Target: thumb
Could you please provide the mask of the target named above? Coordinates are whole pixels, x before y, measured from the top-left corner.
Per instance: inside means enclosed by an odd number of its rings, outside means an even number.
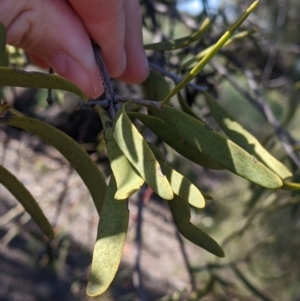
[[[95,98],[103,93],[103,87],[92,49],[90,39],[81,21],[66,1],[56,0],[46,1],[48,0],[4,0],[0,2],[0,21],[7,27],[7,39],[9,44],[22,48],[28,52],[37,62],[44,62],[40,65],[49,65],[60,75],[71,81],[77,85],[91,98]]]

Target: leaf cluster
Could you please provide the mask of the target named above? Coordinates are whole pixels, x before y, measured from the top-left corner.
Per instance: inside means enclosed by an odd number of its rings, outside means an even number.
[[[6,54],[4,26],[0,26],[0,85],[36,88],[59,89],[77,94],[83,101],[76,108],[92,107],[99,115],[103,128],[103,139],[101,143],[105,146],[111,170],[108,186],[99,168],[77,142],[56,128],[44,122],[21,115],[5,103],[0,103],[1,124],[17,127],[35,135],[54,147],[66,158],[81,177],[91,195],[100,218],[87,291],[89,296],[98,296],[105,292],[111,284],[119,267],[126,238],[129,220],[128,199],[145,184],[167,203],[179,233],[194,244],[219,257],[225,257],[224,249],[209,235],[192,223],[191,208],[204,208],[206,200],[213,198],[175,168],[166,158],[165,150],[167,145],[181,156],[206,169],[219,170],[226,170],[249,181],[252,185],[277,192],[282,189],[299,191],[300,184],[291,181],[293,174],[288,167],[272,155],[262,143],[233,117],[229,112],[216,101],[212,92],[192,82],[221,49],[251,34],[252,30],[243,30],[236,32],[258,4],[256,0],[227,31],[218,38],[217,42],[196,54],[179,67],[179,72],[186,74],[181,78],[165,70],[151,70],[149,78],[143,83],[144,99],[113,97],[107,96],[105,100],[89,100],[79,88],[57,75],[37,72],[28,72],[10,67]],[[55,232],[33,196],[20,181],[3,166],[0,166],[0,181],[18,200],[49,239],[53,239]],[[198,30],[183,38],[165,40],[159,43],[145,45],[145,49],[157,53],[164,52],[183,51],[203,38],[212,25],[211,20],[205,19]],[[192,108],[181,93],[189,86],[200,90],[211,115],[223,132],[212,129]],[[146,139],[145,129],[150,130],[160,143],[152,143]],[[239,270],[234,266],[234,272],[245,284],[249,283]],[[166,78],[157,71],[172,79],[175,84],[172,90]],[[100,72],[105,73],[105,66],[100,62]],[[103,84],[110,85],[105,75]],[[126,103],[120,107],[120,101]]]

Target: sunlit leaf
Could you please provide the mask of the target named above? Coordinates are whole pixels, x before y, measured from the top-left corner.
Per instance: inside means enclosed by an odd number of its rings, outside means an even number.
[[[173,197],[173,191],[166,177],[162,172],[161,168],[154,155],[146,142],[129,118],[123,106],[116,115],[114,129],[114,137],[119,147],[133,166],[134,166],[145,181],[158,195],[165,199],[171,200]]]
[[[282,186],[282,181],[276,174],[243,149],[233,142],[208,127],[202,122],[183,112],[169,106],[165,106],[160,110],[153,108],[149,108],[154,115],[164,119],[166,123],[176,131],[177,131],[178,135],[197,150],[210,158],[225,168],[242,177],[248,180],[267,188],[278,188]]]
[[[160,165],[163,172],[166,176],[169,181],[171,186],[174,193],[182,198],[188,202],[193,206],[197,208],[203,208],[205,205],[205,201],[204,197],[199,189],[190,181],[178,172],[170,167],[163,154],[153,145],[149,143],[149,145]]]
[[[98,296],[105,292],[111,284],[118,270],[121,261],[124,245],[126,240],[129,218],[129,214],[127,200],[121,202],[113,198],[117,190],[117,189],[114,177],[112,175],[110,181],[101,213],[101,217],[98,228],[96,242],[94,247],[93,256],[90,275],[87,287],[87,294],[90,296]]]
[[[163,139],[163,141],[173,148],[173,149],[186,158],[197,164],[207,168],[220,170],[224,168],[212,160],[207,156],[200,153],[188,143],[187,143],[186,139],[182,138],[174,129],[161,119],[156,117],[138,113],[129,113],[129,116],[136,118],[142,122],[146,126],[150,129],[159,137]]]
[[[212,114],[219,125],[226,135],[234,142],[263,163],[277,174],[280,178],[285,179],[291,177],[292,173],[278,160],[268,152],[254,136],[244,128],[212,98],[209,94],[205,93],[206,100],[210,108]]]
[[[114,198],[120,200],[126,199],[132,195],[135,192],[140,189],[144,182],[142,178],[120,149],[115,141],[113,135],[112,120],[108,116],[104,110],[97,106],[96,109],[100,116],[104,130],[104,136],[106,143],[107,153],[117,186],[117,190]]]

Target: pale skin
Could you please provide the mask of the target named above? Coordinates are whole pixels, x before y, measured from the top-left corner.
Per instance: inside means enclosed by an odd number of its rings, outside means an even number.
[[[101,53],[108,70],[110,76],[128,83],[140,83],[148,77],[148,66],[142,43],[140,6],[137,0],[20,0],[0,0],[0,20],[7,29],[7,43],[24,49],[34,63],[43,68],[52,67],[56,73],[68,79],[76,84],[91,98],[95,98],[103,94],[103,87],[96,64],[90,40],[94,40],[101,47]]]

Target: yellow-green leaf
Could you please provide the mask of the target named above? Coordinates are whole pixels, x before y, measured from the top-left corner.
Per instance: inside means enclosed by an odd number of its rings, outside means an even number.
[[[118,112],[115,118],[114,133],[114,137],[120,149],[131,163],[137,170],[141,176],[150,187],[160,196],[165,199],[170,200],[173,198],[173,191],[166,177],[162,172],[161,168],[150,148],[144,139],[132,123],[128,116],[123,106]]]
[[[160,110],[153,108],[149,108],[154,115],[164,119],[167,124],[176,131],[180,137],[197,150],[205,155],[225,168],[242,177],[250,181],[267,188],[278,188],[282,186],[282,181],[276,174],[243,149],[230,140],[208,127],[202,122],[183,112],[169,106],[165,106]]]
[[[212,98],[209,94],[205,93],[206,101],[210,108],[212,114],[219,125],[226,135],[234,142],[252,155],[256,158],[260,160],[268,167],[276,173],[281,179],[285,179],[291,177],[292,173],[278,160],[267,151],[256,138],[243,127]]]
[[[175,170],[170,167],[163,154],[153,145],[149,144],[150,147],[161,166],[163,172],[166,176],[169,181],[174,193],[182,198],[188,202],[193,206],[199,208],[203,208],[205,205],[205,201],[204,197],[198,188],[190,181],[182,175]]]
[[[135,113],[129,113],[129,116],[139,119],[142,123],[150,129],[159,137],[163,139],[165,143],[166,143],[170,146],[176,151],[183,156],[193,162],[204,167],[212,169],[220,170],[224,168],[215,162],[211,160],[208,156],[204,155],[196,150],[187,142],[185,138],[180,136],[177,131],[176,131],[165,122],[161,119],[156,117],[143,114]],[[163,118],[163,116],[160,117]]]
[[[87,287],[87,294],[94,297],[102,294],[108,289],[116,274],[120,264],[127,233],[129,218],[129,214],[127,201],[121,202],[113,198],[117,189],[114,177],[112,176],[109,184],[101,214],[97,235],[97,239],[94,247],[93,256],[90,275]]]
[[[144,181],[142,178],[120,149],[115,141],[113,135],[112,120],[108,116],[104,110],[97,106],[96,109],[100,116],[104,130],[104,135],[106,143],[107,153],[111,166],[112,171],[117,184],[117,190],[114,198],[120,200],[126,199],[139,189],[143,185]]]

